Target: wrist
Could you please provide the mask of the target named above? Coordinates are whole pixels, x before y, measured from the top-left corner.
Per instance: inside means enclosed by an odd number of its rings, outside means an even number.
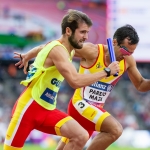
[[[107,75],[105,76],[108,77],[111,75],[111,69],[107,67],[105,69],[104,67],[104,71],[106,72]]]

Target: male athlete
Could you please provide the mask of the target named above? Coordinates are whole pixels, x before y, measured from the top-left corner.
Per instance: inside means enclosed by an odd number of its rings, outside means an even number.
[[[88,150],[104,150],[115,141],[119,138],[123,131],[121,124],[107,112],[103,108],[106,100],[112,90],[118,81],[126,70],[131,81],[138,91],[145,92],[150,90],[150,79],[144,79],[141,75],[136,66],[136,63],[132,55],[136,48],[139,41],[138,35],[135,29],[130,25],[126,25],[117,29],[113,36],[113,43],[116,59],[118,62],[119,60],[120,70],[117,76],[110,75],[110,71],[107,67],[110,63],[110,57],[107,45],[100,44],[96,45],[89,43],[85,43],[81,50],[76,50],[76,55],[82,58],[80,64],[79,73],[84,74],[91,74],[104,69],[107,73],[107,78],[104,78],[88,86],[83,87],[76,89],[74,94],[68,106],[68,114],[80,123],[80,125],[86,129],[90,135],[95,131],[99,132],[92,141],[87,149]],[[64,146],[67,144],[68,140],[67,138],[62,138],[58,145],[57,150],[63,150]]]
[[[22,150],[24,143],[30,132],[34,129],[47,133],[52,134],[63,136],[69,138],[69,143],[62,149],[67,150],[81,150],[84,146],[89,137],[87,131],[76,121],[71,117],[64,113],[56,109],[56,102],[57,94],[59,90],[61,83],[65,78],[70,85],[74,88],[78,88],[89,85],[107,76],[106,70],[100,70],[99,72],[92,74],[88,74],[82,75],[78,73],[75,68],[71,62],[73,56],[74,50],[72,49],[81,49],[85,40],[87,40],[89,31],[92,23],[89,17],[85,14],[79,11],[73,10],[69,10],[67,14],[64,17],[61,24],[62,30],[62,36],[57,40],[55,40],[47,44],[38,54],[27,75],[27,79],[20,83],[28,87],[24,91],[20,96],[14,108],[14,111],[7,131],[4,146],[4,150]],[[112,75],[119,71],[119,66],[117,61],[109,65]]]
[[[135,29],[130,25],[126,25],[117,29],[113,37],[113,44],[115,52],[116,60],[119,61],[120,69],[117,76],[110,75],[110,68],[109,70],[110,59],[109,53],[107,45],[103,45],[101,44],[95,45],[91,43],[84,43],[83,48],[79,50],[75,49],[75,56],[81,57],[79,73],[82,74],[92,74],[97,72],[100,70],[105,70],[107,74],[107,78],[105,77],[102,79],[89,86],[87,86],[76,89],[71,101],[70,102],[68,108],[68,114],[80,123],[80,125],[86,129],[90,135],[95,131],[100,132],[95,137],[90,145],[86,150],[104,150],[111,144],[119,138],[123,131],[121,124],[107,112],[103,108],[106,100],[113,88],[125,71],[127,71],[129,78],[138,91],[145,92],[150,90],[150,79],[144,79],[141,75],[136,66],[136,63],[132,55],[136,48],[139,41],[138,35]],[[66,138],[62,138],[56,150],[63,150],[64,146],[70,141]],[[24,64],[20,63],[16,65],[26,65],[25,61]],[[40,46],[39,48],[34,48],[40,51]]]

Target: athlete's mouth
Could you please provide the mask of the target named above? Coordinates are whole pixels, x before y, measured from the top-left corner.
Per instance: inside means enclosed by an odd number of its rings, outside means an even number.
[[[83,44],[85,41],[86,40],[80,40],[79,42]]]

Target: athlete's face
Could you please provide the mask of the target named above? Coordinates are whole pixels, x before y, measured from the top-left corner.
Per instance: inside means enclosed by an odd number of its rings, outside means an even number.
[[[133,54],[135,49],[136,49],[137,45],[138,44],[132,44],[132,46],[127,38],[123,41],[122,45],[121,43],[119,46],[117,42],[115,47],[116,51],[116,60],[119,61],[123,60],[124,58],[129,56]]]
[[[84,23],[80,23],[78,28],[76,29],[74,33],[72,33],[68,39],[71,45],[76,49],[80,49],[83,47],[83,43],[86,42],[84,41],[88,39],[88,33],[90,29],[90,27],[86,26],[88,25]]]

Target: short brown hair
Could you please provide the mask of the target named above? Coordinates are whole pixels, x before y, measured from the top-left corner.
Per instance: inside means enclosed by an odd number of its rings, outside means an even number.
[[[83,22],[87,24],[89,27],[92,26],[92,22],[90,18],[84,13],[80,11],[76,10],[69,9],[67,13],[63,18],[61,23],[62,33],[63,34],[67,33],[66,32],[66,27],[68,27],[72,30],[73,34],[78,27],[79,22],[80,23],[84,23]]]

